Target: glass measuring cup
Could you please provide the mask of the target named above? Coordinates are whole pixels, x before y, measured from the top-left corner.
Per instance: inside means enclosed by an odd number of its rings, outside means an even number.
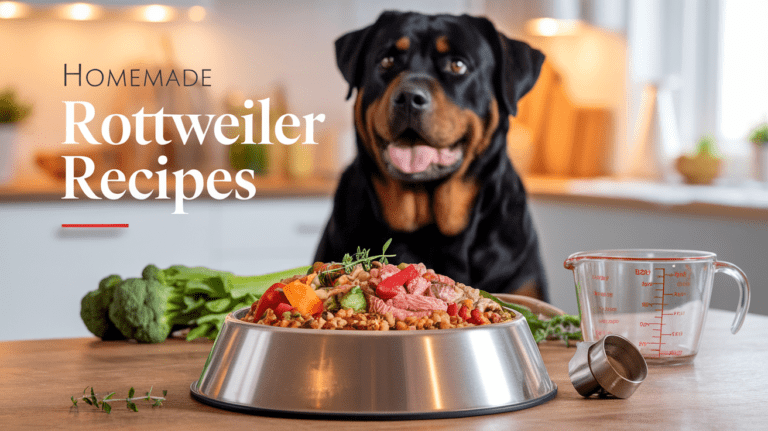
[[[750,287],[746,276],[739,268],[728,262],[718,261],[714,253],[701,251],[636,249],[632,250],[609,250],[574,253],[564,263],[565,268],[573,271],[584,341],[596,341],[606,334],[616,334],[624,336],[636,345],[649,364],[680,364],[692,361],[698,351],[699,343],[711,296],[714,274],[723,273],[732,277],[737,281],[740,293],[737,311],[730,331],[735,334],[741,327],[750,303]]]

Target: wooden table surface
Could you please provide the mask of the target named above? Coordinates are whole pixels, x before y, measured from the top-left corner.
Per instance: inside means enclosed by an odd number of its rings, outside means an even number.
[[[557,342],[542,343],[540,348],[548,373],[559,389],[556,398],[540,406],[516,412],[456,419],[420,421],[365,422],[272,418],[229,412],[198,403],[189,394],[189,385],[198,378],[212,344],[208,341],[190,342],[172,339],[157,345],[142,345],[131,342],[103,342],[93,338],[0,342],[0,429],[141,429],[184,429],[289,430],[307,427],[314,430],[389,429],[476,429],[491,430],[546,429],[590,430],[603,429],[730,429],[766,427],[768,412],[768,316],[749,314],[740,333],[731,335],[729,329],[733,313],[711,309],[703,336],[701,349],[693,364],[674,367],[651,366],[646,380],[630,399],[585,399],[577,394],[568,377],[566,365],[576,351]],[[100,394],[117,391],[117,396],[124,397],[132,385],[141,395],[154,385],[154,394],[168,389],[167,402],[161,407],[153,408],[144,402],[138,402],[138,413],[127,410],[124,403],[115,403],[111,414],[106,414],[81,402],[77,410],[71,408],[70,395],[77,395],[92,384]]]

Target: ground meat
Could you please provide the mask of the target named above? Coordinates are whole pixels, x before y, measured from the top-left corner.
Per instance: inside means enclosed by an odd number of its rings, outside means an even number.
[[[470,299],[475,304],[481,297],[479,293],[479,290],[465,285],[461,283],[456,283],[456,287],[458,287],[463,294],[463,298]]]
[[[345,294],[346,293],[354,287],[354,285],[350,284],[345,284],[333,288],[328,291],[327,296],[328,297],[341,294]]]
[[[447,310],[447,303],[439,299],[426,296],[410,294],[400,294],[387,301],[387,304],[397,308],[413,311],[429,311],[438,310],[443,311]]]
[[[482,313],[488,310],[501,311],[501,306],[494,301],[488,298],[483,298],[479,299],[475,305],[475,308],[479,309]]]
[[[433,283],[431,287],[430,291],[434,297],[438,298],[448,303],[452,303],[457,301],[463,296],[463,292],[455,286],[439,283]]]
[[[407,287],[407,292],[414,295],[421,295],[431,287],[431,283],[422,277],[418,277],[408,282]]]
[[[388,264],[381,268],[380,275],[380,280],[384,280],[390,276],[400,271],[396,266],[389,264]]]
[[[409,317],[425,317],[432,313],[428,311],[413,311],[396,307],[375,296],[371,296],[367,298],[369,306],[369,312],[381,314],[392,313],[395,319],[404,320]]]

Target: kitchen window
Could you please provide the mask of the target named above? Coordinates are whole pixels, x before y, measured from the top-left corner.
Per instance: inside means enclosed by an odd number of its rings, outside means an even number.
[[[720,72],[718,114],[718,134],[722,141],[723,150],[727,153],[739,153],[748,154],[749,148],[745,143],[749,133],[758,123],[768,121],[768,54],[768,37],[764,25],[765,20],[768,15],[768,1],[723,0],[721,4],[721,33],[719,64]]]
[[[748,183],[754,178],[752,149],[748,139],[749,132],[760,123],[768,120],[768,80],[765,72],[768,68],[768,38],[763,25],[768,12],[768,2],[760,0],[632,0],[630,4],[629,23],[627,32],[629,64],[628,77],[629,123],[636,126],[642,117],[642,90],[648,85],[655,85],[666,98],[663,119],[669,133],[656,142],[663,163],[669,172],[677,156],[694,151],[699,140],[708,134],[716,138],[718,151],[724,156],[725,163],[718,182],[724,185],[740,185]],[[635,145],[630,134],[628,149]],[[633,162],[629,160],[620,165],[629,166]]]

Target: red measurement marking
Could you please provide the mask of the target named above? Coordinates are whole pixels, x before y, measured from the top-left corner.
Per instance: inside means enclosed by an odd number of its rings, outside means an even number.
[[[64,228],[128,228],[130,224],[62,224],[61,227]]]
[[[608,324],[614,324],[619,323],[619,320],[617,319],[601,319],[600,318],[599,323]]]
[[[659,325],[662,323],[658,322],[639,322],[639,326],[642,327],[646,327],[650,325]]]
[[[660,325],[658,330],[659,332],[659,342],[661,345],[662,337],[662,327],[664,326],[663,322],[664,308],[663,300],[662,303],[660,317]],[[664,267],[659,269],[663,272],[661,277],[662,281],[662,297],[666,295],[665,290],[665,281],[666,271]],[[661,357],[661,351],[659,348],[659,357]]]

